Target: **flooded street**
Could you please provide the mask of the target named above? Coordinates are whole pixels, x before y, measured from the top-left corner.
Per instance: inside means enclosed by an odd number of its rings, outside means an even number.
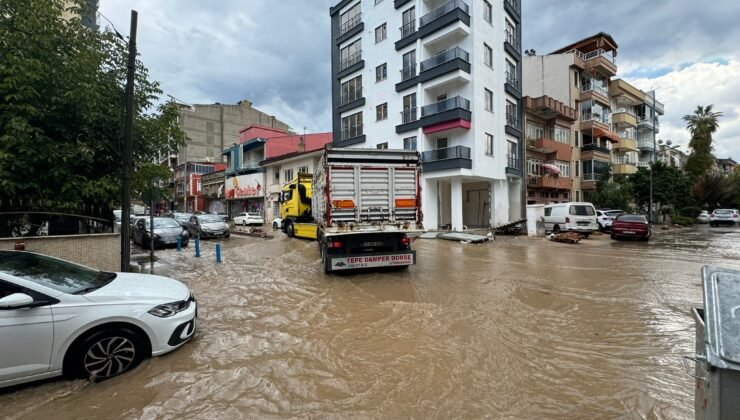
[[[683,371],[682,355],[693,353],[694,329],[690,308],[701,305],[700,267],[707,263],[740,270],[740,228],[697,228],[658,232],[651,242],[616,242],[599,235],[574,246],[537,239],[501,237],[495,243],[472,245],[434,240],[417,240],[418,265],[406,272],[327,276],[321,271],[316,243],[277,236],[272,240],[233,237],[224,244],[224,264],[215,265],[213,242],[203,244],[203,257],[195,260],[192,249],[157,251],[166,265],[158,272],[187,282],[199,301],[200,328],[194,340],[172,354],[148,360],[131,373],[100,384],[59,380],[17,388],[0,394],[0,418],[258,418],[309,417],[368,418],[693,418],[694,380]]]

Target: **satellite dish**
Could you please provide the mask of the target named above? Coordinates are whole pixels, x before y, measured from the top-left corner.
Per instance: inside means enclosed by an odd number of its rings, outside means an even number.
[[[657,143],[662,145],[663,143],[663,139],[659,139],[658,141],[659,142]]]
[[[666,143],[669,147],[670,146],[672,145],[672,142],[670,139],[666,141]]]

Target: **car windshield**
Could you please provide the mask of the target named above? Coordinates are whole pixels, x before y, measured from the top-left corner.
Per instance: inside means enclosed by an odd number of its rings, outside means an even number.
[[[86,293],[104,286],[115,279],[116,273],[104,272],[75,264],[62,260],[37,254],[24,252],[0,251],[0,271],[19,278],[62,292],[70,294]]]
[[[163,228],[177,228],[181,227],[179,223],[173,219],[165,218],[154,218],[154,229]],[[149,219],[146,219],[146,228],[149,228],[150,224]]]
[[[629,215],[625,214],[618,217],[617,220],[623,222],[640,222],[647,223],[647,218],[643,215]]]
[[[247,214],[251,217],[257,218],[261,217],[260,214],[256,213],[249,213]]]
[[[591,216],[595,215],[595,212],[593,207],[588,205],[572,205],[574,206],[570,206],[570,215],[585,216]]]
[[[188,221],[192,216],[191,214],[185,213],[183,214],[176,214],[174,215],[174,219],[178,221]]]
[[[715,210],[715,213],[718,214],[732,214],[733,212],[733,210],[721,209]]]
[[[204,215],[202,216],[198,216],[198,219],[200,223],[220,223],[224,221],[221,217],[212,215]]]

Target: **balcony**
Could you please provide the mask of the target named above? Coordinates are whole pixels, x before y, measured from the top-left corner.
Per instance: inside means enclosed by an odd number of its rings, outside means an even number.
[[[422,73],[430,70],[456,59],[460,59],[465,62],[469,63],[470,61],[468,52],[458,46],[454,48],[446,51],[421,62],[420,69]]]
[[[603,176],[603,174],[597,173],[584,173],[582,177],[582,181],[585,182],[596,182],[600,180]],[[591,188],[595,187],[596,186],[591,186]]]
[[[625,81],[620,79],[612,81],[609,87],[609,95],[614,98],[623,105],[630,105],[635,106],[641,104],[645,101],[647,95],[640,90],[634,87]]]
[[[259,160],[245,160],[247,161],[242,161],[239,167],[240,171],[248,171],[257,169],[261,169]]]
[[[655,149],[655,144],[653,140],[651,139],[639,139],[637,143],[637,147],[642,151],[654,151]]]
[[[354,92],[346,94],[341,95],[340,98],[340,106],[343,106],[349,104],[362,98],[362,88],[356,88]]]
[[[461,21],[468,26],[470,25],[469,7],[463,0],[451,0],[426,14],[419,19],[419,27],[417,31],[415,23],[410,23],[401,28],[401,39],[394,44],[397,51],[404,47],[412,44],[417,40],[434,33],[443,28],[456,22]]]
[[[609,93],[608,89],[601,85],[593,83],[584,83],[581,87],[581,93],[579,99],[581,101],[593,100],[597,100],[604,104],[608,105],[610,104]]]
[[[506,116],[506,123],[507,127],[510,127],[515,129],[521,131],[521,122],[518,115],[507,113]]]
[[[617,163],[612,166],[612,170],[614,175],[629,175],[633,174],[637,172],[637,167],[635,163]]]
[[[532,188],[555,189],[570,190],[572,187],[572,179],[568,177],[560,176],[535,176],[528,179],[528,186]]]
[[[421,110],[421,118],[416,120],[416,109],[405,110],[402,114],[402,124],[396,127],[396,132],[400,133],[413,130],[422,127],[427,134],[454,128],[470,128],[470,123],[472,115],[470,111],[470,101],[460,96],[456,96],[422,107]]]
[[[649,117],[642,116],[637,118],[637,127],[642,130],[642,129],[653,130],[654,127],[657,134],[659,130],[659,121],[657,117],[653,119]]]
[[[637,118],[633,112],[625,108],[619,108],[611,114],[612,123],[619,128],[629,128],[636,127],[637,123]]]
[[[417,76],[416,64],[415,64],[408,66],[404,67],[400,70],[401,74],[401,78],[402,82],[405,81],[412,79]]]
[[[559,117],[571,121],[575,121],[578,115],[576,110],[548,96],[544,96],[533,98],[527,96],[524,99],[524,105],[527,112],[547,120]]]
[[[548,160],[555,160],[570,161],[572,156],[572,148],[570,144],[558,142],[548,138],[536,138],[538,139],[529,138],[527,141],[527,148],[533,151],[545,154]]]
[[[459,109],[470,110],[470,101],[460,96],[456,96],[451,98],[450,98],[422,107],[422,118],[433,115],[449,111],[455,109]]]
[[[341,71],[345,70],[358,63],[362,60],[362,51],[360,50],[349,56],[345,58],[340,61],[340,71]]]
[[[505,87],[506,91],[510,94],[515,97],[521,97],[521,89],[518,77],[516,73],[512,73],[507,70],[505,76],[506,76]]]
[[[612,147],[616,150],[625,151],[638,151],[637,141],[631,138],[625,138],[620,136],[620,140]]]
[[[612,53],[601,48],[585,53],[578,50],[569,51],[575,54],[575,65],[584,70],[589,71],[593,70],[598,72],[605,76],[610,77],[615,76],[617,71],[616,60]]]
[[[348,21],[340,25],[339,31],[339,35],[341,36],[347,33],[362,23],[361,13],[358,14],[349,19]]]
[[[610,130],[609,120],[608,115],[603,115],[594,113],[586,112],[581,113],[581,122],[580,127],[581,131],[589,131],[595,129],[600,129],[608,131]]]
[[[427,151],[422,153],[422,167],[424,172],[428,172],[452,169],[472,169],[471,149],[464,146],[456,146],[447,148]]]
[[[584,145],[581,148],[581,156],[582,160],[597,160],[601,161],[610,162],[611,160],[611,153],[610,149],[598,143],[594,143],[590,144]]]
[[[341,141],[344,141],[363,136],[363,125],[361,124],[353,127],[345,128],[341,130]]]
[[[504,7],[506,12],[518,23],[520,19],[520,13],[519,0],[504,0]]]
[[[460,70],[466,73],[470,74],[471,69],[470,64],[470,54],[462,48],[456,47],[436,55],[425,60],[420,63],[420,73],[416,74],[416,66],[402,69],[402,81],[396,85],[396,91],[399,92],[414,86],[420,83],[428,82],[450,73]],[[432,84],[435,88],[440,84],[452,81],[466,81],[468,80],[458,73],[458,77],[449,80],[449,78],[425,86],[425,89],[429,89]]]
[[[507,175],[511,175],[522,176],[522,159],[514,155],[507,155],[507,160],[506,171]]]

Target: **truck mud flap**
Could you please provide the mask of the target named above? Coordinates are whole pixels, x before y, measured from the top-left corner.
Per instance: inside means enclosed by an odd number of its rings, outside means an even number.
[[[351,255],[329,256],[329,271],[336,271],[357,269],[370,268],[392,267],[407,266],[416,264],[416,252],[412,250],[408,251],[404,251],[385,253],[363,254]]]

